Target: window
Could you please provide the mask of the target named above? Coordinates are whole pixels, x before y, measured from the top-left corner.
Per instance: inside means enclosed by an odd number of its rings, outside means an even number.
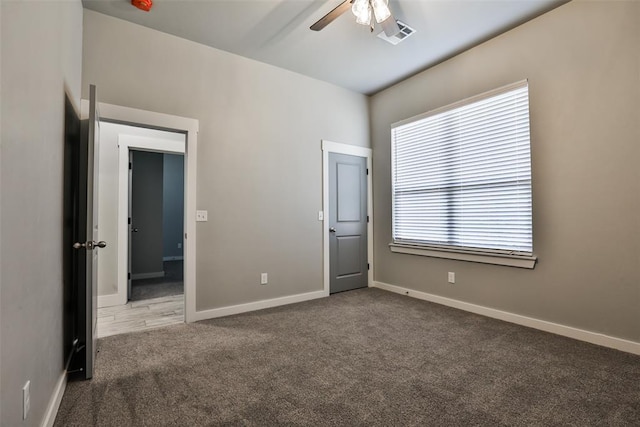
[[[532,216],[528,84],[524,81],[483,94],[392,125],[392,201],[393,245],[405,245],[446,251],[479,253],[497,256],[518,257],[532,257]]]

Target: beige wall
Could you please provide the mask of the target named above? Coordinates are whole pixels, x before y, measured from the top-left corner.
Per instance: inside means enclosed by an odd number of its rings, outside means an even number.
[[[313,291],[322,290],[322,230],[316,214],[321,208],[321,139],[364,146],[369,146],[368,102],[365,96],[319,81],[94,12],[85,10],[83,69],[83,87],[91,83],[97,85],[101,101],[131,107],[198,119],[200,123],[198,142],[197,208],[208,210],[208,223],[197,223],[197,309],[202,310]],[[269,285],[259,285],[261,272],[269,273]]]
[[[63,282],[62,259],[64,118],[65,89],[77,107],[80,101],[82,10],[80,1],[37,2],[33,1],[1,1],[1,49],[2,63],[1,132],[2,145],[1,181],[2,185],[1,244],[1,339],[1,426],[40,426],[56,384],[63,374]],[[27,380],[31,381],[31,409],[27,420],[22,421],[22,387]]]
[[[640,2],[592,2],[574,1],[380,93],[371,99],[372,141],[374,156],[375,248],[375,280],[387,283],[626,339],[640,342]],[[387,246],[391,239],[390,154],[390,124],[397,121],[506,84],[529,78],[532,150],[534,251],[540,258],[535,271],[392,253]],[[456,272],[456,285],[447,284],[447,271]]]

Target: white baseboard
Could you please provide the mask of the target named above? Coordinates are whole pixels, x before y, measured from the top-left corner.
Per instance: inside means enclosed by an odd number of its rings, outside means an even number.
[[[154,278],[164,277],[166,272],[162,271],[158,271],[160,272],[139,273],[135,274],[131,274],[131,280],[147,279]]]
[[[163,261],[169,261],[182,260],[185,258],[182,256],[165,256],[167,257],[163,257]]]
[[[67,376],[66,371],[63,371],[55,386],[54,390],[47,407],[46,412],[41,424],[42,427],[52,427],[54,424],[61,401],[65,391],[67,382]]]
[[[114,294],[107,295],[98,295],[97,300],[98,308],[108,307],[113,306],[120,305],[124,305],[127,303],[126,299],[126,295]]]
[[[372,286],[377,288],[459,309],[470,312],[520,325],[587,342],[598,345],[611,348],[630,353],[640,355],[640,343],[585,330],[516,314],[452,299],[376,281]]]
[[[316,291],[307,293],[271,299],[236,305],[200,311],[196,311],[194,314],[193,321],[197,321],[232,315],[269,308],[295,303],[311,300],[328,296],[326,292],[322,291]]]

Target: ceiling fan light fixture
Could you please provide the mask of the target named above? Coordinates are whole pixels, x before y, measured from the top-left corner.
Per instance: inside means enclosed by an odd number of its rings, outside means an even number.
[[[388,6],[388,0],[370,0],[376,20],[377,23],[381,23],[389,18],[392,15]]]
[[[340,4],[309,27],[314,31],[320,31],[350,8],[356,19],[356,23],[368,26],[373,33],[375,22],[382,26],[387,35],[391,36],[399,32],[398,27],[392,14],[388,6],[390,0],[343,0]]]
[[[389,18],[381,23],[384,32],[387,37],[393,37],[397,35],[401,32],[401,28],[397,22],[393,17],[389,17]]]
[[[354,0],[352,7],[352,11],[356,18],[356,23],[367,26],[371,24],[372,14],[372,10],[371,5],[369,0]]]

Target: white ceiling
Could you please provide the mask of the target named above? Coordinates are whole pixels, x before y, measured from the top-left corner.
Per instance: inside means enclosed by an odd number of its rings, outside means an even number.
[[[318,33],[309,29],[312,24],[343,1],[341,0],[155,0],[151,12],[145,12],[132,7],[129,0],[83,0],[84,7],[138,24],[319,79],[365,94],[372,94],[556,7],[568,0],[390,0],[390,8],[395,17],[418,31],[396,47],[376,37],[379,27],[372,34],[367,27],[356,24],[350,10]]]

